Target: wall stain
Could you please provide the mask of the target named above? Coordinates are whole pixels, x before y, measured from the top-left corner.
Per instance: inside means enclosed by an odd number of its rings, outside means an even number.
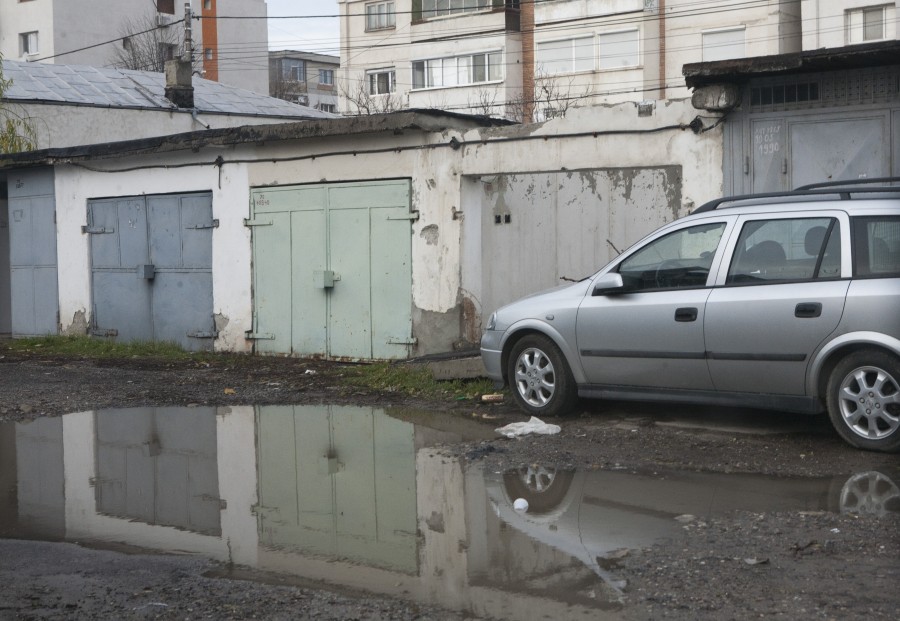
[[[439,237],[439,227],[434,224],[424,226],[420,233],[420,237],[425,240],[427,245],[432,246],[437,245]]]

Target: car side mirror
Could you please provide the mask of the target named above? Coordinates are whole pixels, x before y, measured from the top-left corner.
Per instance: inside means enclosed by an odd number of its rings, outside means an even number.
[[[601,276],[595,281],[592,295],[597,296],[610,295],[624,292],[624,283],[622,277],[619,273],[610,272]]]

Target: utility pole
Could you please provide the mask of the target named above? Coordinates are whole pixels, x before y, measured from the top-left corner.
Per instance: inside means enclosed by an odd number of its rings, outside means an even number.
[[[185,24],[184,47],[182,55],[182,59],[187,61],[193,63],[192,20],[191,5],[189,1],[186,1],[184,6]]]

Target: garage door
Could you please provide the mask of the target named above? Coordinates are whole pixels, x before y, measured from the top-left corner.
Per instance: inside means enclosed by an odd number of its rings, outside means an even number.
[[[212,349],[215,334],[212,289],[212,229],[216,224],[212,219],[211,196],[207,194],[142,196],[91,201],[88,206],[88,225],[85,230],[90,234],[93,309],[91,334],[127,341],[172,341],[191,351]]]
[[[259,352],[322,356],[352,359],[395,359],[408,357],[414,341],[411,336],[411,221],[409,180],[267,188],[252,190],[252,217],[247,223],[253,230],[254,333]]]

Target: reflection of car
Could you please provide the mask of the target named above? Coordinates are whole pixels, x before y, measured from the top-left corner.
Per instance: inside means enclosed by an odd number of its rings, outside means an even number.
[[[882,516],[900,512],[900,472],[895,469],[863,472],[847,477],[810,478],[656,470],[652,472],[598,471],[559,471],[536,464],[516,471],[485,474],[485,487],[493,509],[504,522],[533,539],[578,559],[614,588],[618,583],[614,570],[623,550],[647,547],[675,536],[685,522],[741,511],[758,513],[810,511],[824,511]],[[514,500],[522,497],[530,503],[527,512],[514,510]],[[547,576],[549,568],[541,567],[540,571]],[[503,540],[491,545],[503,545]]]
[[[576,283],[519,300],[492,313],[481,341],[482,357],[490,377],[499,383],[509,383],[520,407],[533,415],[558,415],[574,408],[578,397],[591,397],[737,405],[813,413],[827,409],[835,428],[845,440],[857,447],[893,452],[900,450],[900,259],[900,187],[852,186],[823,184],[781,194],[715,200],[651,234],[594,275]]]

